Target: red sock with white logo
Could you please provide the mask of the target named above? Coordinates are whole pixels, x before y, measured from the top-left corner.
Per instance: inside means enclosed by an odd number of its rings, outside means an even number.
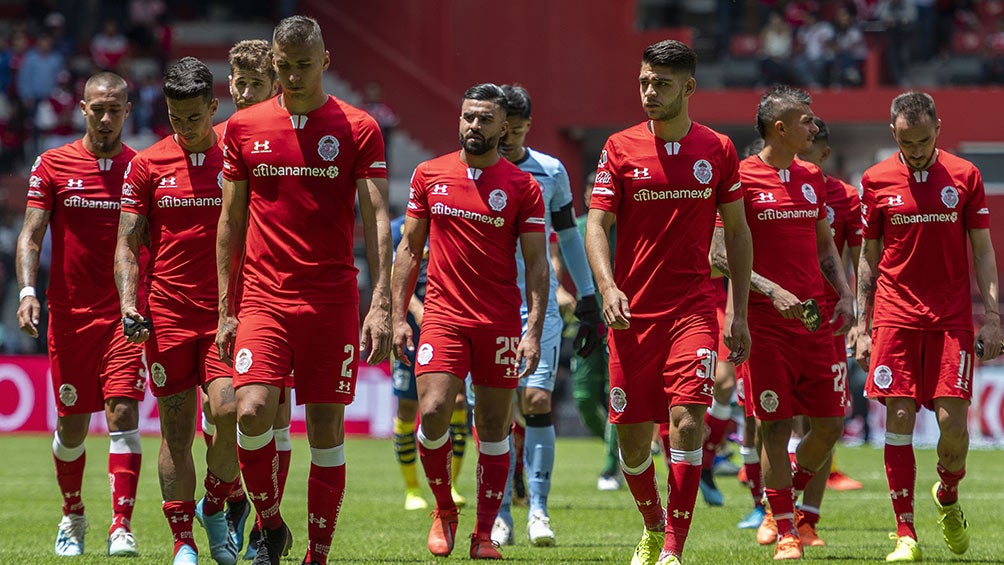
[[[82,481],[86,459],[85,447],[83,443],[71,449],[63,445],[57,432],[54,437],[52,448],[57,482],[63,499],[63,514],[84,514],[84,506],[81,496]]]
[[[130,532],[130,524],[135,504],[138,481],[142,458],[140,437],[138,429],[110,433],[110,448],[108,464],[108,473],[111,489],[113,512],[113,518],[109,530],[109,534],[122,527]]]
[[[254,504],[260,525],[268,530],[275,530],[283,524],[279,509],[277,478],[278,459],[272,430],[270,428],[266,433],[256,436],[246,436],[238,429],[238,457],[248,496]]]
[[[740,450],[744,463],[744,468],[746,472],[746,483],[750,491],[753,500],[754,506],[763,506],[764,485],[760,460],[759,455],[755,447],[742,446]]]
[[[495,442],[482,441],[479,447],[476,476],[478,477],[475,533],[490,536],[493,525],[501,505],[509,473],[510,460],[509,449],[509,438],[507,437],[501,441]]]
[[[668,494],[667,498],[665,538],[663,551],[679,557],[682,554],[692,521],[699,486],[703,453],[703,449],[686,451],[672,449],[670,453],[670,471],[668,479]]]
[[[208,469],[203,483],[206,490],[203,505],[203,514],[208,516],[215,514],[223,510],[228,496],[232,491],[236,481],[224,481]]]
[[[227,502],[232,503],[238,503],[246,499],[246,495],[241,480],[241,476],[239,473],[233,483],[233,487],[227,498]]]
[[[703,448],[702,468],[708,470],[712,470],[717,448],[723,439],[730,420],[731,412],[730,406],[726,405],[720,405],[717,401],[713,401],[712,407],[705,414],[704,422],[706,433]]]
[[[277,451],[279,464],[277,472],[278,495],[281,503],[289,470],[291,457],[291,444],[290,429],[287,425],[287,427],[274,430]]]
[[[436,508],[441,511],[456,510],[451,494],[452,448],[449,431],[437,439],[430,439],[425,436],[423,430],[420,425],[417,434],[419,455],[430,488],[436,501]]]
[[[913,525],[913,494],[914,486],[917,480],[917,460],[913,453],[913,434],[897,434],[886,432],[885,437],[885,476],[889,484],[889,497],[892,501],[892,510],[896,515],[896,535],[900,537],[909,537],[917,540],[917,531]]]
[[[316,562],[322,565],[326,564],[345,490],[346,471],[343,444],[332,448],[322,449],[311,448],[311,463],[308,479],[307,503],[308,521],[308,548],[305,563]]]
[[[640,513],[643,517],[644,524],[647,529],[653,530],[663,527],[665,516],[655,479],[654,465],[650,455],[643,464],[636,468],[629,468],[621,461],[623,475]]]
[[[794,520],[794,505],[792,495],[792,488],[788,487],[783,489],[777,489],[765,488],[766,496],[778,528],[778,538],[795,533]]]
[[[194,500],[189,501],[171,501],[163,503],[162,509],[172,533],[174,541],[174,553],[175,555],[182,545],[190,545],[197,553],[197,547],[192,530],[196,504]]]
[[[815,475],[815,472],[800,465],[796,462],[792,464],[792,470],[793,474],[792,478],[793,498],[796,501],[808,484]]]
[[[965,467],[956,472],[951,472],[944,468],[939,462],[937,466],[937,470],[940,480],[939,488],[937,492],[937,496],[939,503],[943,506],[953,504],[958,501],[958,486],[960,482],[964,477],[966,473]]]

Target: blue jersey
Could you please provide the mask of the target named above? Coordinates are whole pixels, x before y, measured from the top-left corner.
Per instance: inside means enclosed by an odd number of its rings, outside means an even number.
[[[572,203],[572,195],[568,175],[562,163],[558,159],[526,147],[526,154],[520,162],[515,163],[520,169],[532,175],[541,187],[545,210],[545,236],[548,242],[547,246],[550,250],[551,214]],[[521,249],[517,247],[516,261],[517,265],[517,281],[522,296],[521,315],[525,318],[528,312],[526,300],[525,277],[525,265]],[[558,283],[551,263],[548,259],[549,280],[549,292],[546,315],[551,316],[559,316],[556,294]]]
[[[424,303],[426,294],[427,282],[428,246],[426,243],[417,279],[414,293],[417,298]],[[394,218],[391,222],[391,230],[393,241],[393,247],[395,251],[403,238],[403,231],[405,219],[404,215]],[[412,315],[409,310],[407,317],[408,322],[413,326],[413,330],[417,333],[419,329]]]

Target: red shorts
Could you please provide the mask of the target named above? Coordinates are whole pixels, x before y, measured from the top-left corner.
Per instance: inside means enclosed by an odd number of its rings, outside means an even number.
[[[750,328],[753,345],[749,362],[750,376],[745,390],[747,403],[752,405],[754,415],[761,420],[782,420],[798,415],[814,417],[835,417],[844,415],[844,400],[846,393],[846,363],[844,359],[843,370],[834,350],[834,341],[827,324],[814,333],[795,331],[783,324],[763,325],[751,324]]]
[[[872,330],[873,345],[871,354],[869,375],[865,387],[866,396],[882,402],[889,397],[907,397],[915,399],[918,407],[923,406],[933,410],[933,400],[942,397],[960,398],[969,401],[972,397],[972,385],[974,358],[974,332],[965,330],[931,331],[916,330],[893,327],[879,327]]]
[[[647,421],[668,422],[669,406],[693,404],[710,406],[713,399],[714,374],[717,362],[717,322],[713,315],[695,315],[680,319],[661,321],[633,320],[629,329],[608,331],[610,378],[609,417],[612,424],[638,423]]]
[[[469,372],[474,385],[513,389],[517,387],[519,370],[516,364],[516,354],[522,330],[521,325],[515,325],[507,329],[501,326],[481,327],[474,328],[453,326],[437,321],[422,321],[419,345],[415,357],[415,378],[431,373],[449,373],[463,380]]]
[[[151,391],[157,398],[174,394],[204,385],[217,378],[230,378],[232,371],[226,364],[219,360],[215,340],[218,318],[213,311],[184,311],[179,308],[158,308],[151,302],[151,319],[155,328],[147,343],[147,358],[150,368]]]
[[[736,392],[738,404],[744,408],[744,413],[747,418],[754,417],[753,406],[753,402],[747,402],[745,396],[745,391],[749,389],[749,360],[735,367],[736,371]]]
[[[284,388],[292,371],[297,403],[327,403],[350,404],[354,397],[357,376],[360,328],[359,323],[358,304],[303,304],[263,305],[243,303],[238,316],[238,328],[234,348],[233,384],[235,388],[254,383]]]
[[[49,319],[48,347],[51,366],[51,380],[59,415],[86,414],[104,410],[104,400],[117,397],[143,400],[146,389],[146,370],[143,357],[144,346],[129,343],[122,332],[121,319],[116,315],[97,318],[84,315],[58,315],[50,312]]]

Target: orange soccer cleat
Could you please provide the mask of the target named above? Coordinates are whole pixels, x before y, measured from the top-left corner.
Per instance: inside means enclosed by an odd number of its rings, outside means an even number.
[[[826,487],[832,490],[839,491],[858,490],[863,488],[862,483],[854,479],[837,469],[833,469],[827,479]]]
[[[499,550],[498,545],[492,541],[490,535],[473,533],[471,537],[470,556],[471,559],[488,559],[501,560],[503,557]]]
[[[776,541],[778,532],[776,522],[773,517],[771,510],[768,509],[762,522],[757,530],[756,537],[757,542],[761,545],[768,545]]]
[[[428,537],[428,548],[433,555],[445,557],[450,555],[454,547],[455,535],[458,523],[458,512],[456,508],[449,510],[441,510],[437,508],[431,514],[433,521]]]
[[[798,536],[791,534],[786,534],[779,539],[775,549],[774,560],[789,560],[802,558],[802,545]]]

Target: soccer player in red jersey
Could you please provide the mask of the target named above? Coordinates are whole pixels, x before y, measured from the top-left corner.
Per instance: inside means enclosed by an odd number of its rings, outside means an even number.
[[[139,322],[145,319],[137,310],[140,248],[146,244],[151,252],[149,318],[155,330],[139,327],[128,339],[134,343],[146,343],[153,392],[158,401],[162,438],[158,467],[164,512],[174,538],[174,564],[197,563],[197,549],[192,532],[193,519],[198,519],[206,529],[212,557],[220,564],[231,565],[237,561],[237,549],[225,518],[224,505],[239,475],[236,453],[236,402],[229,370],[215,350],[217,288],[215,278],[207,275],[215,265],[215,238],[221,200],[222,145],[211,124],[219,102],[213,96],[213,77],[207,66],[197,59],[186,56],[165,72],[163,89],[174,134],[136,155],[128,168],[122,190],[122,207],[115,258],[115,273],[123,318]],[[201,389],[205,390],[217,431],[206,453],[205,498],[195,504],[196,474],[191,450],[195,432]]]
[[[223,203],[217,239],[217,259],[220,319],[216,345],[222,358],[233,365],[238,407],[238,454],[248,496],[254,503],[263,530],[253,564],[276,565],[292,541],[279,511],[276,443],[272,427],[287,377],[293,371],[297,401],[304,404],[311,458],[307,492],[308,546],[304,563],[326,563],[345,487],[344,406],[353,400],[360,357],[374,364],[386,358],[390,348],[390,235],[383,142],[376,122],[362,111],[324,92],[321,78],[330,61],[317,21],[301,15],[281,20],[273,32],[273,59],[283,93],[278,97],[240,111],[229,119],[224,140]],[[359,333],[357,272],[353,259],[354,204],[357,194],[373,288],[372,301]],[[234,302],[240,294],[239,313]]]
[[[63,515],[54,547],[57,556],[82,555],[87,524],[80,492],[85,462],[85,440],[92,412],[104,410],[111,438],[108,469],[112,492],[113,515],[108,540],[108,555],[138,555],[137,545],[130,528],[141,461],[141,447],[138,426],[138,403],[145,395],[146,375],[141,349],[128,343],[122,333],[112,266],[123,174],[135,152],[121,141],[121,129],[130,109],[127,83],[116,74],[104,72],[89,77],[80,106],[87,127],[82,139],[42,154],[32,167],[24,224],[18,239],[16,267],[21,291],[17,319],[23,332],[37,338],[41,306],[34,293],[42,241],[49,224],[52,228],[52,267],[47,297],[49,306],[49,328],[48,343],[53,390],[57,404],[58,416],[53,448],[57,479],[63,498]]]
[[[745,193],[746,214],[753,236],[755,282],[750,304],[750,331],[757,348],[750,358],[749,390],[745,390],[746,402],[751,402],[760,426],[764,457],[762,463],[767,497],[778,532],[774,559],[796,559],[802,557],[802,547],[794,522],[793,501],[827,460],[842,430],[847,372],[841,370],[834,349],[833,333],[845,333],[853,321],[853,298],[842,269],[825,211],[826,194],[823,175],[816,166],[796,158],[797,153],[809,150],[818,129],[813,120],[808,93],[781,85],[763,94],[757,111],[757,129],[766,143],[760,153],[744,160],[739,167]],[[813,332],[803,321],[803,303],[808,299],[823,302],[823,276],[840,293],[829,321],[817,320],[822,327]],[[794,464],[789,460],[787,447],[796,415],[807,415],[811,428],[799,445]],[[776,300],[775,289],[761,289],[762,278],[782,284],[788,293],[783,302]],[[844,322],[837,332],[831,324],[842,316]]]
[[[691,523],[700,480],[705,410],[711,404],[717,358],[718,327],[708,257],[717,211],[722,215],[734,288],[734,318],[727,323],[726,338],[734,363],[745,360],[751,347],[745,318],[752,248],[743,210],[737,155],[729,138],[689,119],[688,102],[695,89],[696,54],[679,41],[664,41],[649,46],[643,54],[639,76],[641,104],[649,120],[610,136],[601,154],[587,222],[586,248],[599,292],[603,295],[603,316],[609,330],[610,367],[609,420],[616,424],[624,476],[644,521],[644,533],[631,562],[635,564],[678,563]],[[668,506],[664,511],[655,481],[650,446],[653,422],[670,422],[670,469]],[[616,218],[618,232],[613,269],[608,234]]]
[[[997,267],[989,229],[990,222],[981,173],[973,164],[935,146],[941,125],[932,96],[921,92],[910,92],[896,96],[891,105],[891,131],[900,151],[867,170],[862,178],[864,239],[858,274],[859,313],[856,358],[869,372],[865,392],[886,405],[885,469],[897,522],[897,544],[887,561],[921,561],[913,510],[916,464],[911,441],[917,412],[922,405],[935,412],[940,428],[937,469],[940,479],[932,490],[944,539],[952,552],[962,555],[969,547],[968,525],[958,500],[958,485],[964,476],[969,440],[967,416],[972,394],[974,339],[966,240],[968,234],[978,286],[985,308],[982,325],[975,336],[975,343],[982,348],[981,360],[993,359],[1002,352]]]
[[[406,323],[406,306],[415,286],[426,240],[429,244],[428,282],[423,319],[415,361],[421,424],[418,433],[420,458],[436,502],[427,546],[434,555],[445,556],[452,552],[458,520],[457,508],[451,496],[450,461],[452,451],[449,428],[454,401],[470,372],[475,396],[474,417],[479,443],[476,526],[471,538],[471,559],[502,559],[490,537],[502,501],[510,463],[509,433],[512,421],[513,393],[519,379],[533,373],[538,363],[549,284],[543,199],[537,181],[498,154],[498,142],[507,132],[505,92],[495,84],[480,84],[467,89],[462,100],[459,137],[462,150],[420,164],[414,172],[402,240],[396,252],[394,275],[394,347],[398,360],[413,348],[411,327]],[[525,261],[528,314],[525,334],[522,330],[516,260],[518,242]]]

